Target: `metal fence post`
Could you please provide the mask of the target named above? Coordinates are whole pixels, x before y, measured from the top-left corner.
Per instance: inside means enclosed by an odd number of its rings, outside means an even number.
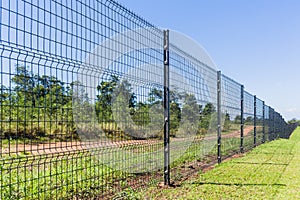
[[[217,74],[217,106],[218,122],[218,142],[217,140],[218,144],[218,163],[221,163],[221,114],[222,116],[221,109],[221,71],[218,71]]]
[[[244,133],[244,87],[245,86],[241,85],[241,111],[240,109],[241,113],[241,117],[240,132],[241,141],[240,148],[240,152],[243,153],[244,151],[243,147]]]
[[[164,30],[164,184],[166,185],[170,185],[170,143],[170,112],[169,91],[169,30]]]
[[[263,109],[262,124],[262,135],[263,133],[262,139],[262,143],[265,143],[265,103],[263,100]]]
[[[255,94],[254,96],[254,123],[253,121],[254,125],[254,147],[256,146],[257,132],[257,126],[256,128],[257,124],[257,101],[256,103],[257,99]]]

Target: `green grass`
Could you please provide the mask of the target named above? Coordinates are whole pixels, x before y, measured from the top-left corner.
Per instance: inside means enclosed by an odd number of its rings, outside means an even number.
[[[152,159],[161,163],[163,154],[162,147],[162,143],[145,145],[141,144],[125,146],[122,151],[118,148],[100,148],[90,151],[84,150],[80,150],[73,152],[65,152],[53,154],[40,154],[36,155],[26,154],[23,152],[9,154],[3,154],[0,160],[0,199],[80,199],[89,199],[98,198],[106,194],[119,196],[131,195],[131,187],[133,180],[137,184],[146,180],[140,180],[133,174],[126,173],[126,170],[142,171],[156,168],[155,162],[144,162]],[[161,155],[155,154],[158,149]],[[145,154],[139,156],[140,151]]]
[[[116,177],[123,180],[126,174],[114,170],[109,167],[104,165],[94,156],[89,152],[79,153],[53,157],[49,156],[30,157],[23,155],[16,155],[13,157],[2,157],[0,161],[0,170],[1,174],[0,179],[0,199],[53,199],[53,197],[60,199],[72,199],[76,197],[80,199],[91,198],[102,194],[111,189]]]
[[[297,128],[289,140],[281,139],[265,144],[259,146],[246,154],[242,157],[218,165],[212,170],[205,173],[199,172],[198,176],[185,182],[179,187],[167,189],[158,189],[157,186],[152,186],[146,190],[138,194],[141,199],[228,199],[300,199],[300,128]]]

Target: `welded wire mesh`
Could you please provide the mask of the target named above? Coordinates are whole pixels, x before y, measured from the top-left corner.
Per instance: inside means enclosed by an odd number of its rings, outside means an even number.
[[[170,148],[171,162],[190,161],[197,159],[200,160],[208,156],[216,155],[217,122],[217,84],[217,71],[208,66],[180,49],[175,44],[170,44],[170,127],[171,141]]]
[[[32,199],[53,198],[85,198],[110,194],[122,187],[134,184],[122,180],[126,173],[147,171],[159,168],[161,156],[157,151],[162,147],[161,137],[163,126],[161,114],[162,68],[162,32],[144,20],[113,1],[64,1],[60,0],[46,1],[13,0],[1,2],[1,98],[1,169],[1,199],[9,199],[28,198]],[[139,139],[145,139],[142,143]]]
[[[243,142],[244,150],[246,151],[252,148],[254,144],[254,96],[246,91],[244,91],[244,132],[243,136],[244,138]]]
[[[265,132],[264,131],[264,113],[263,115],[264,109],[264,102],[258,98],[256,98],[256,136],[255,145],[258,145],[264,142],[264,136],[263,136]]]
[[[280,114],[257,98],[255,113],[254,96],[247,92],[243,92],[241,85],[228,77],[221,75],[221,88],[218,88],[217,71],[190,52],[170,40],[169,55],[170,88],[164,87],[164,36],[162,31],[127,9],[112,0],[78,0],[74,1],[56,0],[14,0],[6,1],[0,0],[0,154],[0,199],[62,199],[123,198],[126,194],[125,188],[133,189],[153,182],[157,183],[162,180],[165,147],[163,142],[165,121],[164,94],[169,88],[170,96],[170,148],[171,168],[195,161],[205,163],[217,160],[217,132],[221,126],[220,155],[225,157],[239,152],[241,143],[247,151],[254,147],[254,130],[256,130],[256,144],[281,137],[287,138],[298,124],[288,125]],[[220,89],[221,105],[217,102]],[[171,178],[177,176],[173,170]],[[222,121],[218,125],[218,115]],[[241,139],[241,127],[244,134]]]
[[[221,97],[222,119],[223,117],[222,124],[222,136],[221,147],[222,156],[225,157],[231,155],[240,151],[241,125],[241,85],[235,81],[228,77],[222,74],[221,81],[222,85],[221,90]]]
[[[270,106],[266,105],[264,107],[264,128],[263,126],[264,130],[264,141],[269,141],[270,124],[270,114],[269,107]]]
[[[270,141],[275,139],[276,138],[275,131],[275,112],[273,108],[269,107],[269,117],[268,124],[269,128],[268,133],[268,138]]]

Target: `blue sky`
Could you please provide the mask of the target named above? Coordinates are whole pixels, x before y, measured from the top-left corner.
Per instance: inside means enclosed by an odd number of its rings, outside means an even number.
[[[191,37],[204,47],[208,52],[222,73],[245,85],[245,89],[249,92],[256,95],[274,108],[283,115],[286,120],[293,118],[300,118],[300,94],[298,86],[298,82],[300,74],[300,1],[296,0],[288,0],[284,1],[274,0],[230,0],[226,1],[208,0],[188,0],[184,1],[174,0],[118,0],[118,2],[133,11],[158,27],[169,28],[183,33]]]

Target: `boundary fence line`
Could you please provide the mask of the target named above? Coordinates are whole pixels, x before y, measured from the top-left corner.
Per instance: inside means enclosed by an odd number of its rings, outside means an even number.
[[[54,0],[16,0],[4,1],[0,0],[0,153],[0,199],[81,199],[123,197],[130,188],[134,189],[152,182],[164,182],[167,186],[180,175],[172,170],[186,163],[196,162],[206,163],[213,161],[221,163],[222,159],[237,153],[243,153],[263,143],[280,138],[288,138],[298,124],[287,124],[281,115],[262,100],[244,90],[244,86],[212,68],[179,47],[169,37],[169,31],[161,30],[116,2],[111,0],[78,0],[74,1]]]

